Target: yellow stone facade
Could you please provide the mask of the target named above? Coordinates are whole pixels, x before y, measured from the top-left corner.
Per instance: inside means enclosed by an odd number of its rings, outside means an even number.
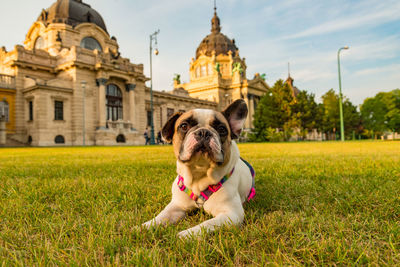
[[[148,124],[147,113],[149,106],[149,90],[145,83],[148,79],[143,72],[143,64],[135,64],[120,55],[117,41],[115,37],[110,36],[100,15],[87,4],[77,0],[59,0],[49,8],[43,10],[36,22],[29,29],[23,45],[16,45],[11,52],[0,47],[0,101],[7,102],[8,106],[7,139],[6,144],[29,144],[33,146],[78,145],[135,145],[144,144],[145,140],[143,134]],[[203,108],[216,108],[216,103],[191,98],[178,92],[167,93],[163,92],[154,92],[154,100],[155,134],[159,131],[171,111],[187,110],[194,107]]]

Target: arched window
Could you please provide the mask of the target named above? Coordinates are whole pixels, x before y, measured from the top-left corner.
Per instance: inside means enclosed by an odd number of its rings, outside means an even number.
[[[91,37],[86,37],[84,38],[83,38],[80,45],[81,47],[86,49],[93,50],[98,49],[96,50],[102,51],[102,48],[100,44],[95,38]]]
[[[40,37],[37,37],[36,41],[35,39],[34,49],[43,49],[44,47],[44,41],[43,37],[39,36]]]
[[[206,65],[202,65],[201,68],[201,77],[203,77],[207,75],[207,66]]]
[[[63,136],[61,135],[57,135],[55,138],[55,143],[58,144],[64,144],[65,142],[65,140]]]
[[[4,116],[6,122],[9,122],[9,105],[5,100],[0,102],[0,117],[3,117]]]
[[[116,141],[118,143],[125,143],[126,141],[125,136],[121,134],[117,136]]]
[[[121,90],[114,84],[109,84],[108,86],[107,84],[106,97],[107,118],[107,120],[110,120],[115,121],[123,118],[122,94]]]

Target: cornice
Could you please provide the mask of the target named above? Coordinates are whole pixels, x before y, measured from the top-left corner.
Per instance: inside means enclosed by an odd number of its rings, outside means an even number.
[[[43,85],[35,85],[30,87],[29,87],[22,90],[22,93],[25,94],[32,91],[37,90],[43,90],[54,91],[67,93],[71,94],[73,93],[73,89],[69,88],[65,88],[53,86]]]
[[[180,96],[169,93],[156,91],[153,91],[154,96],[170,99],[183,101],[188,102],[203,104],[215,106],[217,106],[217,103],[215,102],[204,100],[199,99],[191,97],[184,96]],[[146,87],[146,92],[149,92],[150,90],[150,89]]]

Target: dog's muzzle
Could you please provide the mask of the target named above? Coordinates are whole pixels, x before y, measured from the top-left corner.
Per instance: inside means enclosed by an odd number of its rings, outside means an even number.
[[[209,141],[212,136],[212,134],[209,130],[205,129],[199,129],[193,133],[197,141],[202,142]]]
[[[209,130],[205,129],[200,129],[193,133],[193,134],[197,143],[197,144],[194,149],[194,152],[213,152],[211,151],[210,142],[211,137],[212,139],[212,134]]]
[[[223,154],[221,150],[221,146],[220,142],[215,135],[209,130],[205,128],[201,128],[194,131],[188,135],[183,145],[183,148],[180,159],[183,161],[189,161],[192,155],[197,153],[206,154],[215,162],[219,162],[223,161]]]

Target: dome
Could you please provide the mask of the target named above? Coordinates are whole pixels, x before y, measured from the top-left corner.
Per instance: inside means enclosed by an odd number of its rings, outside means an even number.
[[[214,16],[211,21],[212,25],[211,34],[207,35],[202,41],[196,51],[196,60],[202,52],[207,56],[211,56],[213,50],[216,56],[220,54],[227,54],[230,50],[234,55],[238,49],[236,46],[234,40],[235,39],[231,40],[226,36],[220,32],[221,29],[220,24],[220,20],[215,11]]]
[[[90,5],[82,2],[82,0],[57,0],[49,9],[43,10],[39,17],[38,17],[37,21],[42,21],[46,25],[50,23],[64,23],[70,25],[74,27],[82,23],[93,23],[102,28],[106,33],[107,30],[104,22],[100,14],[96,10],[92,9]]]

